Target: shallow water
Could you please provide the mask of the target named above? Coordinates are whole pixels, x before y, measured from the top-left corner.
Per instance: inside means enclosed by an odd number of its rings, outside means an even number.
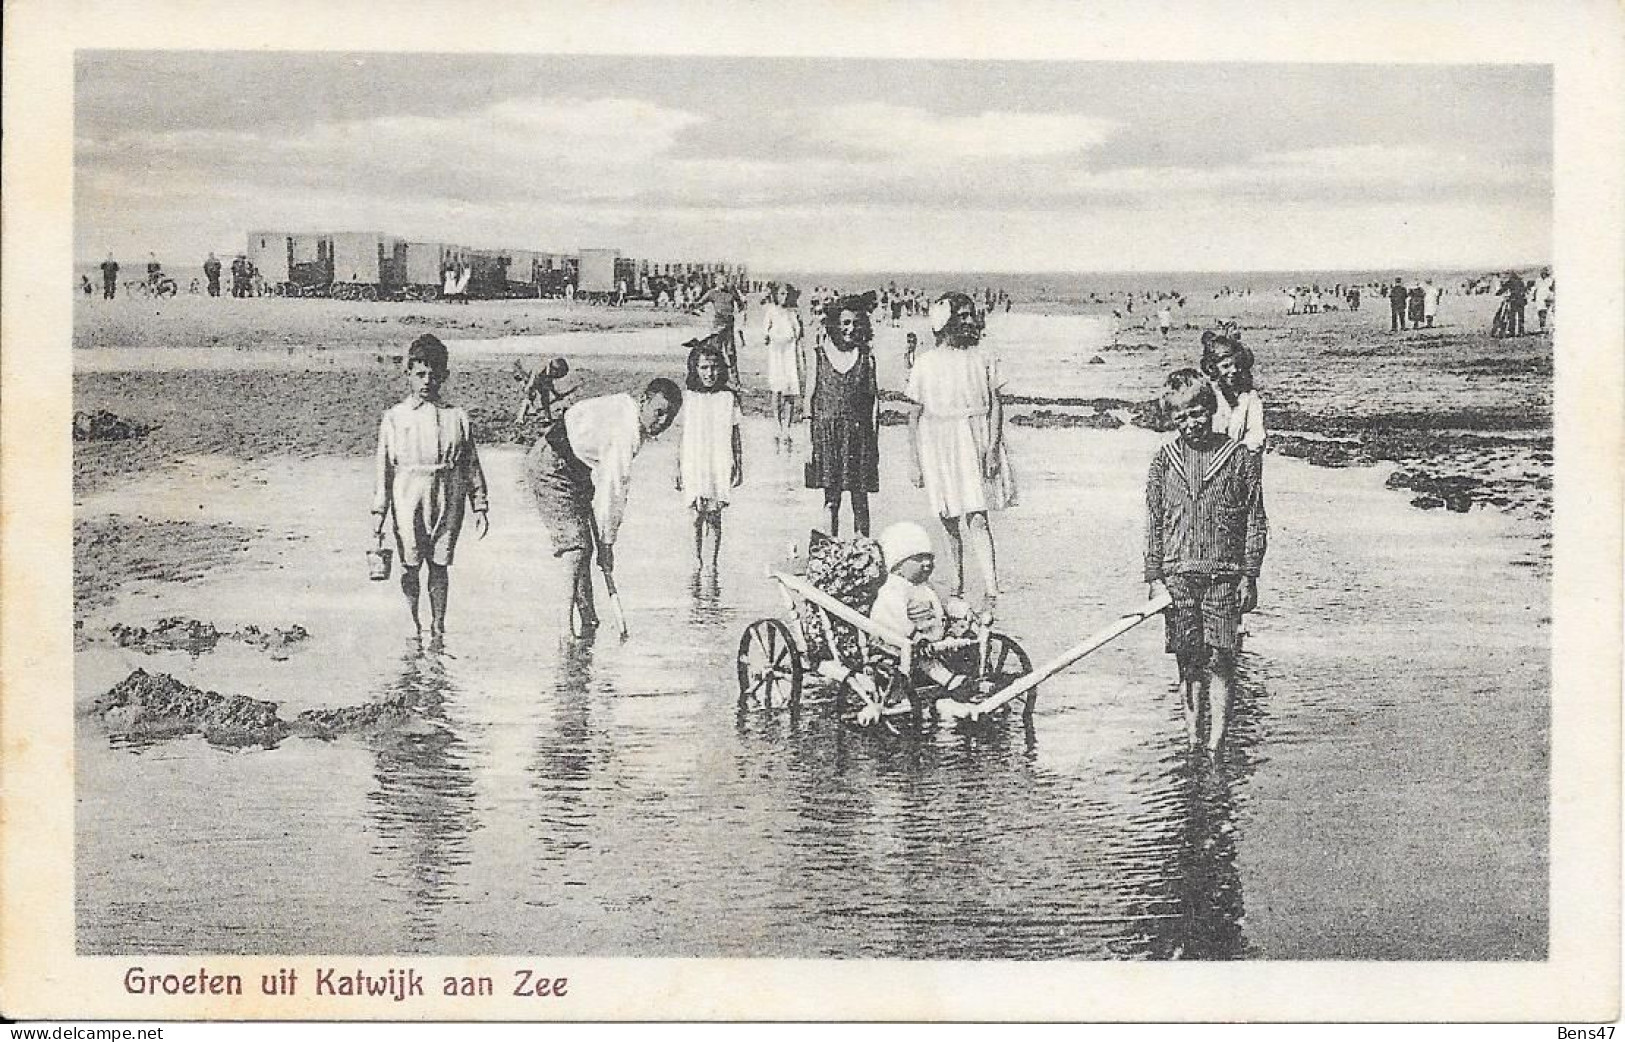
[[[952,958],[1543,958],[1546,947],[1547,584],[1513,562],[1529,534],[1500,514],[1428,515],[1382,487],[1382,470],[1320,471],[1293,459],[1269,459],[1272,547],[1249,636],[1233,750],[1217,767],[1188,758],[1159,624],[1153,620],[1044,686],[1031,731],[1014,722],[974,736],[939,730],[918,741],[853,732],[816,704],[799,714],[737,714],[733,651],[746,622],[781,611],[763,569],[816,520],[818,499],[799,487],[802,454],[776,454],[766,422],[746,420],[747,483],[728,511],[720,582],[695,581],[669,437],[641,456],[617,569],[633,638],[562,651],[552,624],[549,554],[512,449],[481,450],[493,487],[493,532],[458,549],[447,654],[417,655],[395,584],[365,582],[370,466],[364,459],[282,460],[260,466],[200,458],[79,501],[78,517],[118,514],[231,522],[262,532],[237,564],[193,583],[131,587],[85,621],[91,642],[76,654],[75,699],[81,707],[136,667],[298,709],[359,704],[407,687],[435,706],[430,726],[387,737],[287,740],[274,749],[220,749],[194,738],[152,743],[112,742],[92,720],[80,724],[76,864],[80,952],[276,952]],[[1041,660],[1140,600],[1140,488],[1155,436],[1146,432],[1010,430],[1024,502],[997,518],[1005,627]],[[199,658],[116,648],[105,628],[181,614],[231,627],[305,625],[313,637],[283,662],[233,642]],[[877,523],[923,513],[895,466],[883,471]],[[905,457],[899,429],[884,430],[883,464]]]

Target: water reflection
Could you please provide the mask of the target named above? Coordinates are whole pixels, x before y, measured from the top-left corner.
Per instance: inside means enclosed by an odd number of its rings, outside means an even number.
[[[386,857],[403,857],[403,870],[380,873],[382,882],[405,881],[408,936],[413,951],[428,951],[436,936],[439,910],[456,888],[458,872],[469,864],[468,835],[476,828],[473,779],[466,761],[465,745],[446,720],[446,704],[458,694],[439,656],[411,653],[387,693],[386,701],[398,701],[412,716],[414,724],[382,732],[373,739],[376,789],[368,795],[367,808]]]
[[[786,713],[749,712],[739,723],[741,771],[779,777],[790,823],[781,839],[789,855],[778,866],[784,885],[805,891],[818,955],[829,957],[1042,959],[1068,958],[1233,959],[1247,956],[1237,844],[1239,797],[1256,767],[1266,693],[1243,656],[1226,754],[1216,760],[1185,749],[1176,693],[1170,697],[1167,726],[1104,748],[1064,771],[1034,755],[1034,740],[1018,716],[967,732],[944,726],[915,738],[860,731],[838,720],[831,706],[813,705],[798,724]]]
[[[592,719],[593,641],[577,641],[560,644],[552,688],[541,696],[551,707],[551,727],[536,738],[533,761],[527,772],[536,804],[531,820],[532,837],[538,852],[537,874],[547,878],[551,867],[566,860],[572,852],[591,849],[592,840],[589,829],[595,810],[588,800],[597,773],[608,756],[602,731],[594,732]]]
[[[1172,789],[1161,807],[1175,817],[1166,876],[1149,888],[1147,896],[1156,903],[1157,913],[1149,916],[1143,954],[1153,958],[1224,960],[1243,958],[1248,954],[1243,932],[1244,908],[1237,853],[1238,795],[1261,761],[1257,755],[1268,696],[1251,655],[1239,656],[1230,727],[1222,754],[1216,758],[1201,750],[1181,750],[1167,760]]]

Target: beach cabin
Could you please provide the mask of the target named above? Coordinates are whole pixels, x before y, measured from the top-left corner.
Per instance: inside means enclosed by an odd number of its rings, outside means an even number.
[[[290,282],[288,244],[289,234],[285,232],[255,231],[248,234],[245,255],[247,259],[266,281],[274,285],[279,285]]]
[[[287,284],[306,294],[319,295],[326,293],[332,282],[332,241],[328,235],[317,233],[300,233],[287,236]]]
[[[443,284],[444,258],[447,244],[435,242],[407,242],[405,246],[405,267],[404,282],[409,291],[432,296],[438,294]]]
[[[544,252],[538,254],[536,274],[538,290],[538,295],[544,297],[560,297],[564,295],[564,285],[571,275],[567,255],[558,253]]]
[[[407,254],[405,243],[396,237],[374,232],[342,232],[331,235],[332,246],[334,295],[367,299],[393,295],[404,287]]]
[[[467,260],[471,271],[467,292],[470,297],[481,299],[491,299],[509,296],[508,277],[512,250],[468,250]]]
[[[579,250],[579,279],[576,284],[578,293],[609,295],[615,291],[619,251],[615,249],[594,248]]]
[[[541,268],[541,258],[545,255],[537,251],[529,250],[508,250],[510,260],[506,271],[509,295],[518,296],[536,296],[539,284],[538,277]]]

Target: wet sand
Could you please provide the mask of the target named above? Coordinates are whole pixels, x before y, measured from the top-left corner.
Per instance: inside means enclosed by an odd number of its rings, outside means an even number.
[[[695,581],[668,437],[641,456],[618,571],[635,637],[562,653],[550,623],[547,545],[519,477],[519,448],[494,438],[481,448],[493,489],[493,533],[459,550],[446,655],[415,654],[394,583],[367,583],[363,564],[375,416],[400,395],[397,368],[363,344],[333,363],[246,349],[238,368],[117,371],[104,349],[76,377],[77,406],[161,421],[146,439],[84,446],[76,470],[76,707],[81,711],[77,880],[81,951],[632,954],[1028,958],[1542,958],[1545,952],[1549,592],[1541,560],[1544,522],[1515,510],[1421,511],[1388,485],[1391,464],[1330,469],[1278,454],[1268,464],[1272,537],[1260,611],[1251,617],[1235,748],[1217,767],[1187,759],[1158,623],[1150,623],[1044,687],[1031,735],[1018,726],[904,743],[849,732],[814,705],[798,718],[735,714],[734,647],[746,622],[782,611],[762,570],[817,519],[817,497],[800,488],[801,454],[775,454],[766,419],[747,418],[747,484],[727,514],[721,580]],[[1047,657],[1144,596],[1138,573],[1143,473],[1158,436],[1139,427],[1046,429],[1011,424],[1023,504],[997,518],[1006,625],[1036,659]],[[1179,350],[1101,351],[1070,327],[1019,314],[1001,330],[1013,394],[1111,401],[1019,405],[1013,411],[1130,416]],[[231,751],[198,735],[160,740],[123,734],[90,712],[95,700],[137,670],[339,722],[332,730]],[[176,615],[230,631],[300,627],[310,636],[281,660],[238,640],[202,652],[120,644],[114,626],[152,627]],[[515,385],[503,370],[529,341],[469,352],[448,393],[497,430]],[[1288,327],[1269,355],[1266,397],[1307,414],[1345,418],[1439,408],[1446,399],[1303,410],[1314,388],[1286,371]],[[1521,394],[1449,357],[1390,363],[1389,383],[1480,380],[1467,408],[1487,417]],[[572,355],[594,387],[629,386],[672,357],[615,338],[601,355]],[[885,430],[877,521],[920,515],[918,493],[901,480],[902,430]],[[398,727],[346,730],[344,710],[382,704],[406,707]],[[1025,324],[1066,350],[1011,357]],[[899,330],[881,330],[882,380],[894,387]]]

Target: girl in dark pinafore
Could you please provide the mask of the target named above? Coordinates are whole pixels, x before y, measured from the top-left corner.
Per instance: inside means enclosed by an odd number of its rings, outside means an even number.
[[[838,535],[841,493],[850,495],[853,526],[858,533],[867,536],[870,530],[868,495],[879,490],[876,416],[878,393],[875,362],[870,349],[872,334],[870,314],[876,305],[875,292],[862,295],[844,297],[827,304],[821,318],[829,337],[814,349],[816,363],[808,368],[812,378],[807,390],[805,415],[810,419],[812,455],[805,472],[806,487],[823,489],[830,535]]]

